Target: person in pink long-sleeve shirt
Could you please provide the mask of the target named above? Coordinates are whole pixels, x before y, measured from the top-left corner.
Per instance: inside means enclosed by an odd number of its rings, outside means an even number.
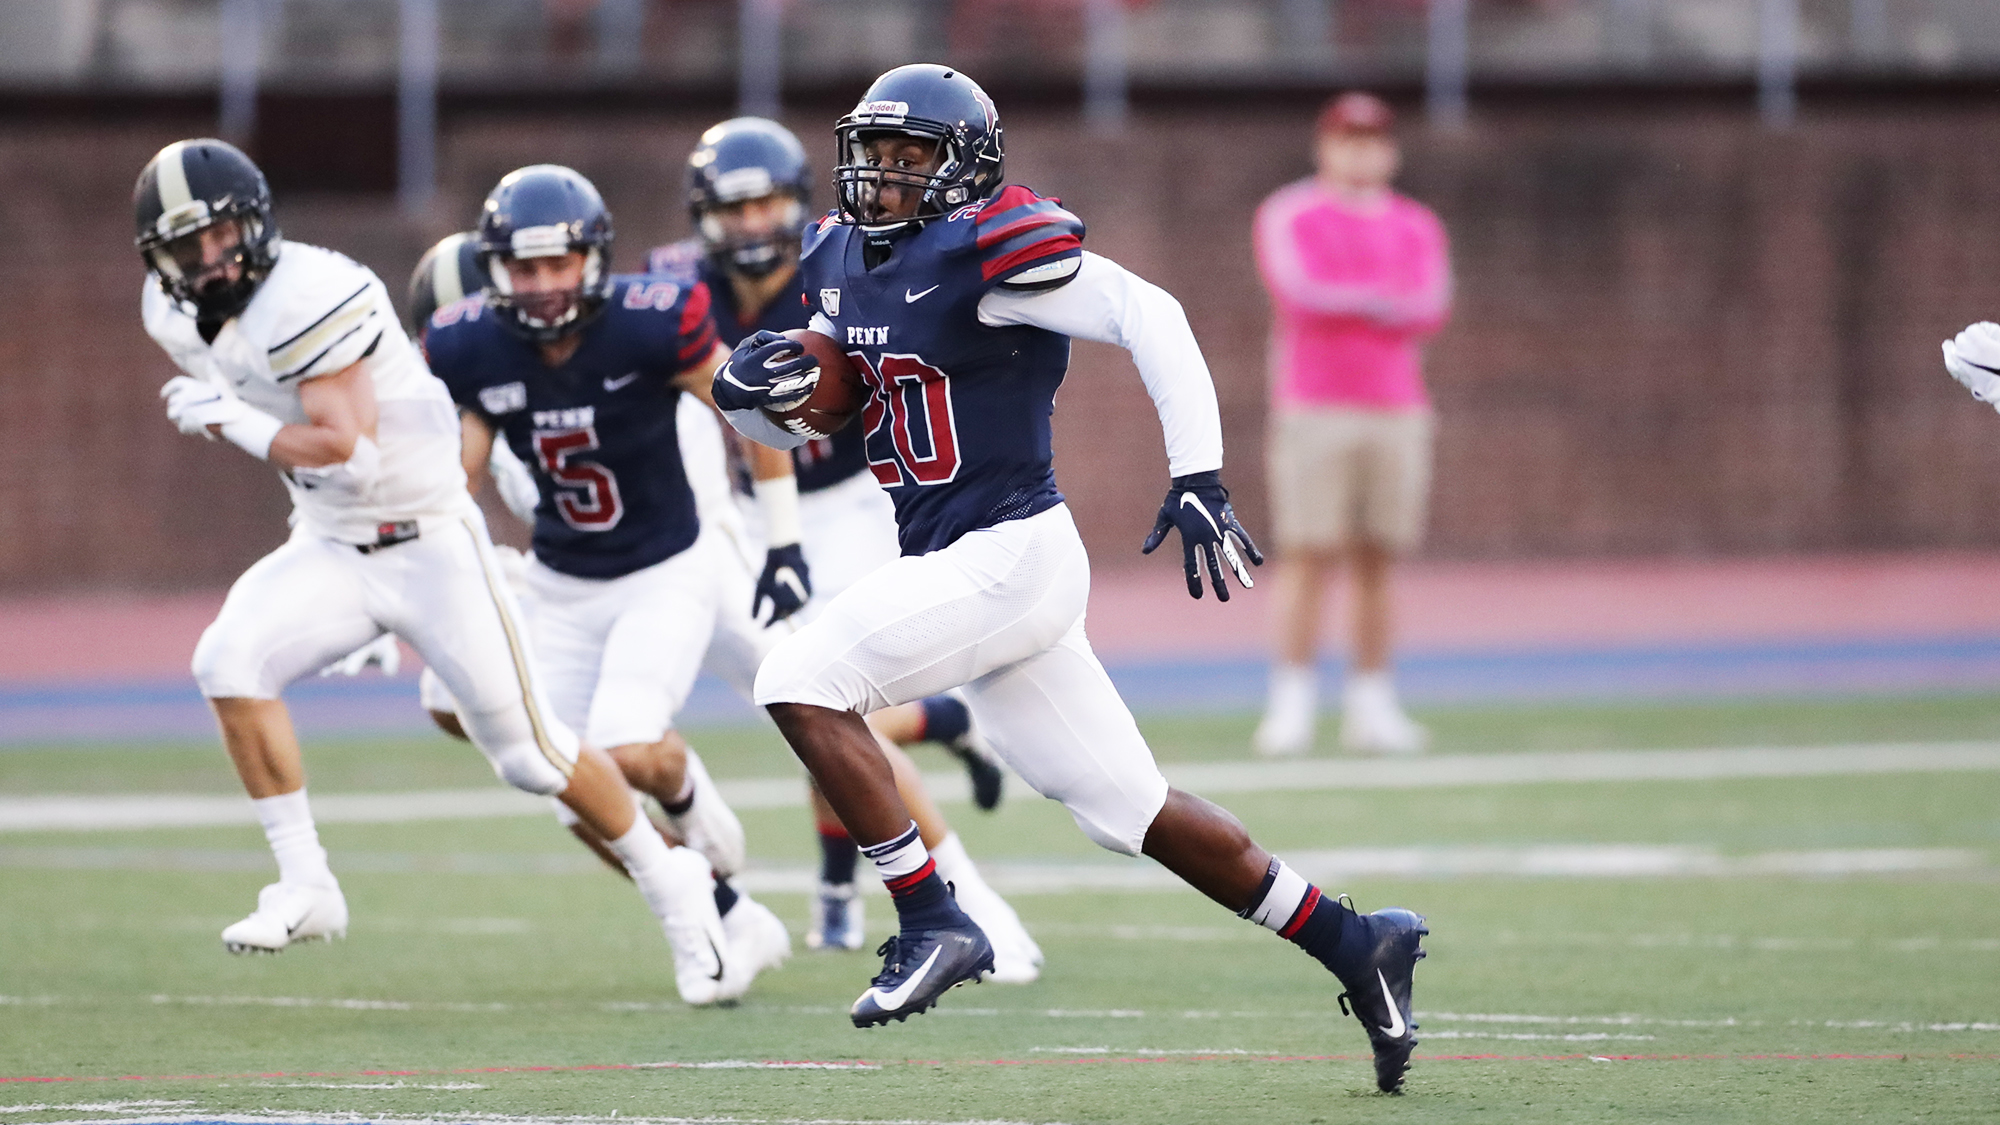
[[[1402,710],[1390,673],[1391,627],[1388,584],[1392,560],[1416,547],[1423,529],[1431,463],[1432,416],[1421,373],[1421,344],[1445,324],[1452,295],[1444,227],[1429,209],[1389,188],[1400,163],[1389,106],[1368,94],[1348,93],[1332,101],[1318,119],[1316,176],[1282,187],[1259,207],[1254,248],[1275,314],[1269,355],[1273,408],[1268,464],[1277,548],[1278,637],[1266,714],[1253,739],[1261,754],[1304,754],[1312,745],[1317,707],[1316,651],[1322,592],[1343,561],[1354,576],[1354,651],[1343,700],[1341,743],[1360,752],[1412,752],[1425,748],[1428,734]]]

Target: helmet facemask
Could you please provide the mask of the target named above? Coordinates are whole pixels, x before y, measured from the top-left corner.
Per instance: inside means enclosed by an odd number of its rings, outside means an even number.
[[[765,191],[756,195],[702,208],[697,225],[706,252],[729,272],[753,279],[767,277],[785,265],[795,256],[805,219],[804,204],[790,190]],[[754,203],[763,199],[778,200],[776,220],[763,231],[732,230],[733,223],[724,213],[734,206]]]
[[[180,304],[191,307],[200,321],[223,321],[245,308],[273,265],[264,215],[253,209],[211,209],[204,201],[196,200],[161,218],[155,233],[138,240],[142,258],[168,296]],[[217,234],[226,230],[235,234],[234,244],[218,252],[214,248]]]
[[[836,198],[842,219],[878,233],[939,217],[989,194],[1000,182],[997,129],[979,151],[969,151],[963,130],[942,122],[906,117],[892,119],[890,115],[863,112],[871,107],[865,105],[836,125],[836,144],[841,161],[835,167]],[[927,173],[887,168],[870,162],[869,143],[894,136],[912,138],[936,143],[932,170]],[[884,182],[921,192],[915,212],[892,218],[874,214],[879,191]]]
[[[605,258],[600,246],[572,241],[572,231],[565,225],[522,228],[513,232],[510,249],[499,252],[487,247],[481,258],[490,280],[487,298],[489,305],[506,314],[502,322],[511,323],[538,342],[553,342],[583,327],[601,310],[609,286]],[[573,287],[517,292],[508,262],[565,256],[573,251],[581,253],[583,260],[579,284]]]

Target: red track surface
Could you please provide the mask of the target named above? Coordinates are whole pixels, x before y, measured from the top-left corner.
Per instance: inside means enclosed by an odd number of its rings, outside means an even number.
[[[2000,552],[1929,552],[1923,553],[1700,560],[1492,563],[1417,562],[1404,568],[1396,589],[1403,646],[1424,651],[1479,651],[1744,641],[2000,636]],[[183,676],[195,641],[222,601],[221,591],[167,596],[90,595],[0,601],[0,684]],[[1272,604],[1267,585],[1237,593],[1229,604],[1189,600],[1176,565],[1163,559],[1140,568],[1096,574],[1088,627],[1098,652],[1112,658],[1249,655],[1263,652]],[[1327,613],[1328,637],[1336,637],[1345,599],[1335,598]]]

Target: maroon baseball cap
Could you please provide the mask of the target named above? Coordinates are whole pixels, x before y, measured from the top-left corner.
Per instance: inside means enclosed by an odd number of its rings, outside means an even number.
[[[1376,134],[1386,134],[1392,130],[1394,123],[1394,112],[1386,102],[1376,96],[1360,91],[1350,91],[1336,97],[1327,103],[1317,119],[1317,132],[1322,135],[1342,132]]]

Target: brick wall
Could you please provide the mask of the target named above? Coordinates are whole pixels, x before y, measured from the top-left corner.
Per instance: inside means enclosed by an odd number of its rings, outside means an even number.
[[[2000,477],[2000,422],[1942,375],[1936,344],[1966,322],[2000,311],[2000,202],[1985,155],[2000,141],[2000,106],[1811,109],[1795,133],[1772,137],[1735,109],[1689,107],[1489,111],[1463,136],[1409,133],[1406,189],[1441,212],[1453,236],[1460,309],[1427,364],[1440,413],[1438,484],[1429,554],[1465,558],[2000,544],[2000,508],[1985,499]],[[0,221],[12,248],[0,292],[0,589],[16,592],[100,587],[181,588],[221,585],[283,537],[283,490],[234,449],[183,439],[163,421],[153,392],[171,372],[139,328],[126,196],[135,171],[160,143],[208,128],[201,118],[120,124],[0,124]],[[1248,217],[1265,193],[1305,171],[1304,133],[1312,105],[1288,113],[1184,110],[1142,113],[1122,139],[1093,140],[1069,113],[1032,110],[1009,115],[1010,178],[1061,196],[1089,222],[1091,245],[1172,290],[1185,304],[1218,380],[1235,491],[1251,529],[1262,528],[1263,300],[1249,255]],[[378,269],[396,291],[424,245],[473,215],[479,196],[508,168],[536,161],[569,162],[597,180],[616,211],[623,262],[683,230],[678,163],[705,120],[665,112],[598,117],[451,116],[445,129],[444,197],[431,223],[405,224],[383,197],[283,194],[279,217],[289,236],[341,248]],[[1157,423],[1129,362],[1111,348],[1081,344],[1057,413],[1058,471],[1101,570],[1132,566],[1166,478]],[[793,119],[819,157],[830,113]]]

